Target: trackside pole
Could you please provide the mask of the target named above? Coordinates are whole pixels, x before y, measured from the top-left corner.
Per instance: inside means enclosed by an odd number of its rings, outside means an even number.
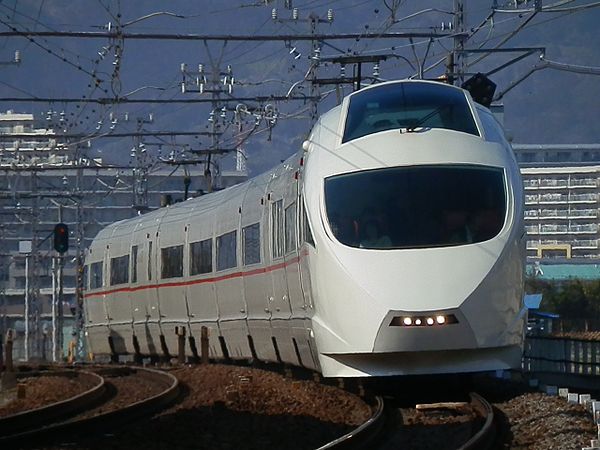
[[[16,376],[14,372],[13,359],[13,339],[14,333],[12,329],[8,329],[6,334],[5,347],[5,371],[1,374],[0,381],[1,381],[0,386],[2,390],[13,389],[16,385]]]
[[[178,349],[178,364],[185,364],[185,354],[186,328],[181,326],[176,326],[175,331],[177,335]]]
[[[208,329],[206,326],[202,326],[201,329],[201,363],[204,364],[208,364],[209,362],[209,348]]]

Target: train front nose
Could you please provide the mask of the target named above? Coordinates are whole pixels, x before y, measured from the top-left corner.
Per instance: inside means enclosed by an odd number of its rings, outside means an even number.
[[[436,267],[421,271],[420,280],[416,271],[397,283],[399,302],[390,297],[384,303],[388,306],[387,313],[381,321],[373,346],[373,352],[406,351],[421,351],[478,348],[520,344],[523,317],[522,304],[522,251],[519,242],[510,242],[505,246],[501,245],[504,239],[476,245],[438,250],[436,258],[444,261]],[[424,260],[423,270],[428,266]]]

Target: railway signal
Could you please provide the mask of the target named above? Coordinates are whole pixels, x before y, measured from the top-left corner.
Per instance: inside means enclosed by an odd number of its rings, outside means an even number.
[[[54,249],[61,254],[67,252],[69,245],[69,235],[68,226],[63,223],[59,223],[55,225],[53,233],[54,239]]]

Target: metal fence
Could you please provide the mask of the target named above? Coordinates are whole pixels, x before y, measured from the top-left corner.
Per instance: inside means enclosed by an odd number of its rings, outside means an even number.
[[[528,337],[525,341],[523,361],[523,370],[530,372],[550,372],[583,375],[600,375],[600,341],[558,338],[554,337]]]

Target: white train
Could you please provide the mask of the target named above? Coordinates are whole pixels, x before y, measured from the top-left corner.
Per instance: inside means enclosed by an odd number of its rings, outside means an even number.
[[[190,340],[186,352],[196,355],[202,326],[209,327],[210,356],[285,362],[318,370],[325,376],[340,377],[472,372],[520,366],[524,324],[522,296],[524,254],[523,193],[519,169],[501,128],[488,109],[476,104],[465,90],[435,82],[405,80],[378,84],[351,94],[319,120],[300,152],[269,172],[234,187],[110,225],[98,234],[88,251],[85,266],[85,324],[90,351],[96,354],[121,354],[156,355],[177,353],[175,327],[184,327]]]

